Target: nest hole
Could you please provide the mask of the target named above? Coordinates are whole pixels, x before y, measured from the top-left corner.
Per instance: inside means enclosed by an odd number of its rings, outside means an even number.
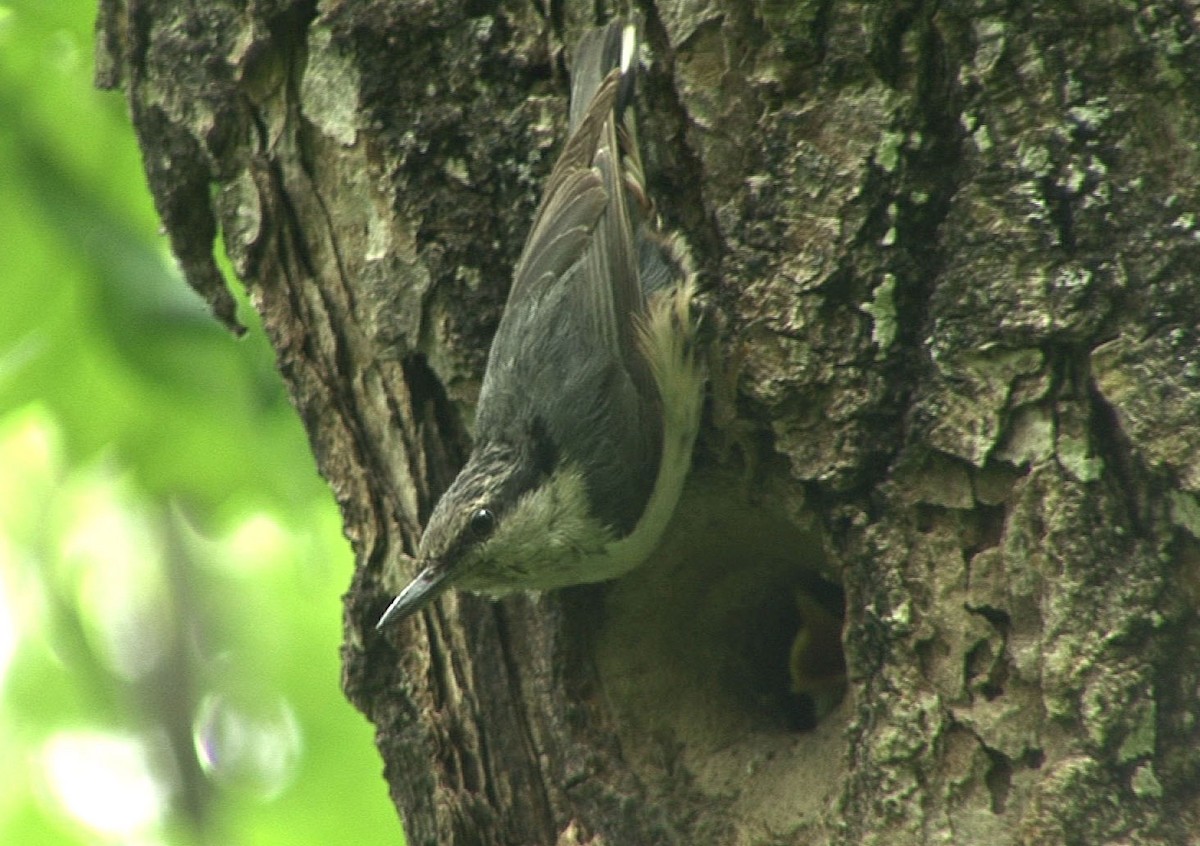
[[[748,502],[732,503],[728,485],[711,484],[686,493],[672,526],[653,560],[613,585],[607,592],[597,645],[597,668],[608,698],[628,716],[656,731],[668,727],[680,740],[720,746],[747,735],[810,732],[837,711],[847,689],[842,639],[844,600],[842,588],[828,572],[819,533],[800,529],[782,516]]]

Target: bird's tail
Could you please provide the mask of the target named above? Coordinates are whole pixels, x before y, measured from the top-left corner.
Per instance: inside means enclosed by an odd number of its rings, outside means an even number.
[[[574,133],[600,85],[613,69],[620,69],[621,81],[616,100],[616,112],[619,122],[623,122],[625,107],[632,97],[637,68],[638,30],[635,22],[617,19],[604,26],[589,30],[581,37],[574,54],[571,73],[572,85],[569,120],[570,133]]]
[[[634,110],[630,107],[638,71],[639,29],[637,21],[617,19],[604,26],[589,30],[581,38],[575,50],[572,68],[572,87],[570,109],[570,127],[572,134],[588,112],[594,96],[605,79],[615,69],[620,69],[621,78],[614,104],[622,177],[631,218],[635,229],[636,257],[642,290],[648,296],[695,276],[689,250],[681,237],[664,233],[660,230],[653,202],[649,198],[640,152]]]

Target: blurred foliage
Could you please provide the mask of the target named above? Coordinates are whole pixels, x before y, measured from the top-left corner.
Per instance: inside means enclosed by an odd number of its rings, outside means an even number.
[[[402,842],[367,724],[342,698],[339,687],[340,603],[352,563],[329,491],[316,474],[300,423],[288,405],[268,347],[244,303],[241,316],[253,330],[240,342],[221,329],[179,277],[158,228],[121,94],[96,92],[91,85],[94,0],[0,0],[0,441],[0,785],[0,843],[98,843],[380,844]]]

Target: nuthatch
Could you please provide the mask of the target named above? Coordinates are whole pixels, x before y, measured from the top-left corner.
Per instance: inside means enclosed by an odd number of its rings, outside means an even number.
[[[520,590],[540,590],[613,579],[641,564],[656,546],[676,506],[686,476],[699,423],[704,376],[696,357],[696,327],[691,309],[695,278],[683,243],[659,232],[647,196],[630,101],[636,67],[637,27],[618,21],[584,34],[574,54],[568,141],[551,173],[516,271],[508,301],[491,347],[477,408],[473,449],[465,466],[434,508],[417,551],[418,573],[389,606],[376,627],[410,616],[449,586],[497,596]]]
[[[845,696],[847,688],[847,673],[841,639],[842,619],[822,605],[813,593],[802,588],[796,591],[796,604],[801,617],[800,625],[791,647],[789,659],[789,671],[792,693],[808,700],[814,722],[820,722],[836,709]]]

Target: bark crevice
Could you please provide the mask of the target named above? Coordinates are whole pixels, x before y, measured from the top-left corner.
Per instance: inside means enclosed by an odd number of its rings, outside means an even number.
[[[358,561],[345,601],[344,690],[375,725],[389,787],[413,843],[784,843],[1173,844],[1197,828],[1200,560],[1199,324],[1200,186],[1200,36],[1188,5],[1094,3],[1033,10],[903,2],[644,3],[650,49],[639,108],[651,189],[665,218],[690,237],[714,314],[715,377],[692,477],[671,532],[652,563],[614,584],[501,603],[449,595],[423,618],[381,637],[372,626],[406,571],[424,517],[463,459],[486,349],[543,180],[561,140],[567,98],[560,53],[592,19],[590,6],[468,3],[100,2],[96,81],[125,87],[158,210],[186,277],[230,327],[237,317],[211,251],[218,231],[277,352],[280,371],[340,506]],[[824,701],[832,654],[842,656],[848,680],[809,731],[797,731],[799,700]],[[816,620],[833,639],[812,651]]]

